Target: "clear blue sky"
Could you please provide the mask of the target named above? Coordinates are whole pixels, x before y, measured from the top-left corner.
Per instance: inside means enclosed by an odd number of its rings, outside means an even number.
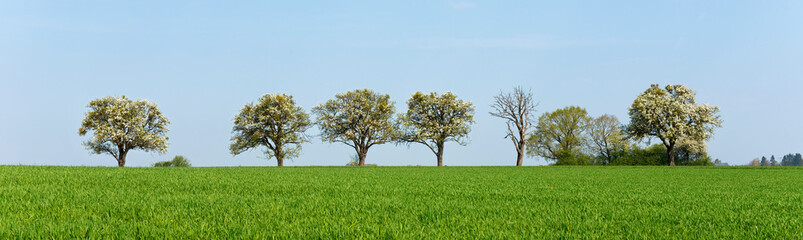
[[[585,108],[595,116],[608,113],[628,123],[627,109],[635,97],[652,84],[683,84],[698,91],[698,101],[720,106],[724,124],[709,143],[709,154],[732,164],[744,164],[757,156],[803,152],[803,117],[801,103],[803,80],[803,1],[309,1],[25,1],[0,1],[0,164],[23,164],[113,166],[117,163],[108,155],[92,155],[80,144],[87,139],[76,133],[89,100],[110,95],[155,101],[171,121],[169,153],[163,155],[135,152],[129,155],[128,166],[144,166],[182,154],[198,166],[275,165],[275,160],[265,160],[259,150],[233,157],[228,150],[232,119],[242,106],[267,93],[289,93],[307,110],[342,92],[363,87],[390,94],[400,112],[406,109],[403,102],[416,91],[451,91],[476,104],[476,119],[469,146],[446,145],[445,165],[514,165],[514,148],[504,136],[504,121],[488,116],[493,95],[518,85],[533,89],[541,113],[574,104]],[[389,144],[370,148],[367,162],[382,165],[435,165],[434,155],[422,145],[400,146]],[[323,143],[317,138],[304,146],[303,154],[286,165],[344,165],[354,151],[343,144]],[[546,164],[542,159],[525,159],[525,165]]]

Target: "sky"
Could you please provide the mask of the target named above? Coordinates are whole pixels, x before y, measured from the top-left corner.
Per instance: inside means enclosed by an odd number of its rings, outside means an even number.
[[[493,96],[517,86],[531,89],[538,104],[536,115],[573,105],[583,107],[592,115],[613,114],[626,124],[628,108],[637,96],[652,84],[681,84],[696,90],[698,102],[719,106],[723,124],[708,143],[710,156],[735,165],[745,164],[755,157],[803,152],[803,115],[800,95],[803,82],[803,1],[305,1],[0,1],[0,164],[99,166],[117,166],[110,155],[93,155],[81,144],[91,137],[77,134],[89,100],[116,95],[155,102],[170,121],[168,154],[130,152],[126,166],[146,166],[183,154],[195,166],[275,166],[275,159],[266,159],[261,148],[232,157],[228,149],[234,117],[243,106],[270,92],[291,94],[306,111],[348,90],[368,88],[391,96],[399,113],[406,110],[405,101],[414,93],[451,91],[477,107],[469,145],[446,144],[444,165],[515,165],[516,153],[505,133],[505,121],[488,115]],[[384,165],[436,165],[435,156],[422,144],[405,145],[385,144],[370,148],[366,162]],[[284,162],[286,166],[345,165],[355,151],[342,143],[325,143],[315,136],[298,158]],[[526,158],[524,165],[547,165],[543,159]],[[307,134],[318,135],[316,127]]]

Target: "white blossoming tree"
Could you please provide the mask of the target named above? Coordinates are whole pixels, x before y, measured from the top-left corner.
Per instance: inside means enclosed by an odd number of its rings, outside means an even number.
[[[368,149],[373,146],[395,141],[398,135],[398,131],[393,119],[395,108],[388,94],[380,94],[368,89],[360,89],[341,94],[337,94],[335,98],[313,108],[312,112],[317,116],[315,123],[320,127],[322,140],[326,142],[341,142],[355,149],[359,160],[358,165],[365,166],[365,161]]]
[[[722,121],[718,114],[719,108],[715,106],[697,104],[694,91],[682,85],[668,85],[662,89],[658,84],[654,84],[636,98],[629,110],[631,121],[626,130],[630,136],[639,139],[652,136],[660,139],[666,148],[670,166],[675,166],[675,149],[678,143],[699,143],[712,137],[714,129],[721,126]]]
[[[461,145],[466,145],[465,139],[471,130],[470,125],[473,124],[474,108],[472,102],[467,102],[457,99],[457,96],[449,92],[439,95],[435,93],[424,94],[418,91],[407,101],[408,109],[407,113],[400,114],[399,119],[403,130],[400,140],[404,142],[413,143],[411,142],[420,143],[426,146],[437,156],[437,166],[443,166],[443,155],[445,142],[450,141],[454,141]]]
[[[108,97],[91,101],[87,106],[90,110],[86,113],[78,132],[82,137],[91,131],[94,137],[83,144],[95,154],[111,154],[117,161],[119,167],[124,167],[127,153],[131,150],[142,150],[148,152],[166,153],[168,148],[167,125],[171,123],[162,114],[155,103],[144,100],[133,101],[125,97]]]
[[[260,98],[256,104],[246,104],[234,119],[233,136],[231,140],[230,150],[233,156],[263,145],[266,149],[265,154],[270,158],[276,158],[278,166],[283,166],[284,159],[288,159],[299,156],[301,149],[300,144],[309,141],[304,132],[312,126],[308,115],[301,107],[297,106],[292,96],[284,94],[266,94]]]

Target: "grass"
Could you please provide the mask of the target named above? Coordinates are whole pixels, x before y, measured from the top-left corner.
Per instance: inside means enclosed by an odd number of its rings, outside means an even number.
[[[27,238],[183,238],[428,238],[451,239],[479,238],[664,239],[803,239],[803,168],[687,167],[425,167],[327,167],[137,168],[65,167],[0,166],[0,239]]]

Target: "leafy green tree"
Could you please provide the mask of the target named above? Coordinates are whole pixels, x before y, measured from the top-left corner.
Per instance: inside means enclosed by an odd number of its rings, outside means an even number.
[[[769,166],[770,164],[766,157],[762,156],[760,163],[760,166]]]
[[[658,137],[666,148],[670,166],[675,166],[675,148],[678,142],[685,138],[691,141],[704,141],[711,138],[716,127],[721,127],[722,121],[718,115],[719,107],[713,106],[696,104],[695,94],[692,90],[681,85],[668,85],[663,89],[654,84],[636,98],[629,110],[631,120],[626,130],[630,136],[639,139],[651,136]]]
[[[777,160],[775,158],[773,154],[770,159],[770,166],[779,166],[779,164]]]
[[[591,151],[601,157],[601,164],[606,165],[613,161],[616,156],[616,152],[624,150],[629,144],[621,128],[621,124],[615,116],[606,114],[590,121],[587,130],[589,143],[588,144]]]
[[[188,159],[180,155],[174,157],[171,161],[164,161],[158,162],[154,164],[154,167],[190,167],[191,165]]]
[[[527,138],[532,132],[535,125],[534,121],[535,119],[534,114],[536,105],[533,101],[533,95],[531,91],[525,91],[521,86],[514,88],[512,93],[501,93],[494,97],[494,102],[491,106],[494,110],[489,113],[493,116],[501,118],[506,120],[507,128],[507,134],[505,138],[510,138],[517,152],[517,166],[522,166],[523,162],[523,158],[526,152]]]
[[[393,118],[395,107],[387,94],[380,94],[368,89],[358,90],[360,89],[341,94],[337,94],[335,98],[313,108],[312,112],[317,116],[315,123],[320,127],[322,141],[331,142],[340,142],[354,148],[359,158],[359,166],[365,166],[365,159],[369,148],[375,145],[391,142],[398,138],[398,130]]]
[[[141,150],[148,152],[166,153],[168,148],[167,125],[171,123],[162,114],[155,103],[144,100],[133,101],[125,97],[108,97],[91,101],[88,105],[89,110],[86,114],[78,131],[79,135],[83,136],[90,132],[95,136],[83,144],[94,154],[110,154],[117,160],[119,168],[125,166],[127,153],[131,150]]]
[[[283,166],[284,159],[290,159],[299,155],[301,150],[300,144],[309,141],[304,132],[312,126],[308,114],[296,103],[291,95],[283,94],[267,94],[259,98],[257,104],[251,103],[245,105],[234,119],[233,135],[229,149],[233,155],[237,155],[248,150],[262,146],[266,148],[265,154],[270,158],[276,158],[278,166]]]
[[[792,162],[793,164],[793,166],[803,166],[803,156],[799,153],[797,153],[794,157]]]
[[[527,148],[529,156],[539,156],[552,161],[557,161],[564,157],[568,157],[575,158],[581,155],[582,147],[586,140],[585,132],[591,119],[588,115],[585,109],[575,106],[571,106],[551,112],[544,113],[538,120],[537,130],[529,136]]]
[[[788,154],[783,156],[781,161],[780,164],[782,166],[789,166],[791,165],[791,161],[794,155],[790,154]],[[790,158],[790,155],[791,155],[792,158]]]
[[[781,166],[799,166],[799,165],[796,161],[796,155],[790,153],[782,157]]]
[[[444,144],[449,141],[454,141],[461,145],[466,145],[465,139],[471,130],[470,125],[474,123],[474,108],[472,103],[459,100],[456,95],[448,92],[439,95],[435,93],[424,94],[418,91],[407,101],[408,109],[407,113],[400,114],[399,118],[401,125],[404,129],[400,139],[405,142],[411,142],[420,143],[428,147],[436,156],[438,166],[443,166],[443,160]]]

